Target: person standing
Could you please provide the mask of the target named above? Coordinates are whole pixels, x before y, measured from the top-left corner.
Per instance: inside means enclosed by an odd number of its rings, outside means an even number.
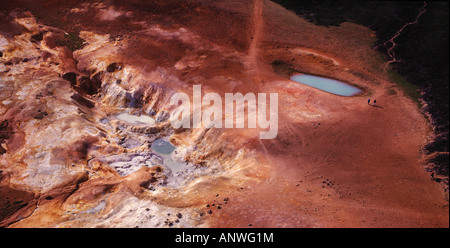
[[[370,106],[370,99],[368,99],[368,103]]]
[[[374,107],[376,104],[376,98],[373,102]]]

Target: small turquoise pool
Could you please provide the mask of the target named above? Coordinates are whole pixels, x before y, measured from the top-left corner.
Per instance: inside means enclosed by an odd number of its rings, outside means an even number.
[[[290,79],[299,83],[304,84],[317,89],[322,90],[326,92],[342,96],[353,96],[363,92],[358,88],[337,80],[316,76],[305,74],[297,74],[290,77]]]
[[[172,154],[176,148],[176,147],[172,145],[169,141],[162,139],[157,139],[152,143],[151,148],[152,150],[162,157],[163,161],[163,165],[167,167],[172,171],[173,175],[177,175],[179,173],[178,172],[182,171],[185,164],[184,162],[179,162],[175,160],[172,156]]]
[[[176,147],[174,146],[168,141],[161,139],[156,139],[151,145],[151,149],[158,153],[168,155],[172,153],[175,149]]]

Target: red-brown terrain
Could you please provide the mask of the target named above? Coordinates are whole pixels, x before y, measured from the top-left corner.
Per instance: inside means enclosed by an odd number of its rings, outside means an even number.
[[[384,70],[386,61],[372,46],[376,39],[371,29],[347,22],[338,27],[323,27],[307,22],[273,2],[265,0],[197,1],[19,1],[3,5],[0,14],[0,189],[0,227],[352,227],[449,227],[448,194],[425,171],[421,149],[431,137],[431,128],[415,102],[404,95]],[[174,108],[168,104],[173,93],[184,92],[192,98],[192,85],[201,85],[203,93],[278,93],[278,134],[275,139],[259,140],[259,129],[172,129],[167,114]],[[288,80],[294,71],[334,78],[360,87],[365,93],[351,97],[337,96]],[[182,173],[175,176],[150,146],[157,139],[170,140],[176,147],[173,159],[184,164]],[[136,118],[153,118],[155,123],[144,125],[119,117],[125,113]],[[377,99],[377,106],[367,104],[367,98]]]

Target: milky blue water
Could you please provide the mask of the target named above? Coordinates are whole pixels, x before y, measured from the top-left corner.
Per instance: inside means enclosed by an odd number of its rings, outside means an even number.
[[[175,176],[179,171],[182,171],[185,163],[176,161],[172,156],[172,154],[176,148],[176,147],[172,145],[169,141],[162,139],[157,139],[151,144],[151,149],[163,158],[163,164],[169,168]]]
[[[316,76],[304,74],[299,74],[293,75],[290,79],[299,83],[307,85],[317,89],[325,91],[334,94],[342,96],[353,96],[362,92],[362,90],[358,88],[337,80]]]
[[[176,147],[174,146],[168,141],[161,139],[157,139],[152,143],[151,148],[152,150],[158,153],[163,154],[169,155],[170,154],[174,151]]]
[[[152,118],[148,116],[143,115],[139,116],[133,115],[126,113],[122,113],[116,116],[116,117],[121,120],[125,121],[132,124],[144,124],[153,125],[155,124],[155,120]]]

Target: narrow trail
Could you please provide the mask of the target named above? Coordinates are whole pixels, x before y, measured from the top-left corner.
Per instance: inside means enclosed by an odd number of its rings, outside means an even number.
[[[396,55],[394,50],[397,44],[395,43],[395,39],[399,36],[400,36],[404,29],[409,26],[412,25],[417,24],[420,18],[426,11],[427,4],[424,0],[423,4],[424,4],[419,11],[419,12],[414,21],[404,24],[395,34],[392,38],[383,43],[383,44],[386,48],[390,42],[391,45],[387,51],[389,58],[389,59],[385,66],[385,72],[387,72],[388,67],[391,63],[402,62],[402,61],[396,58]]]
[[[258,49],[262,34],[263,22],[263,4],[262,0],[254,0],[253,3],[253,7],[252,28],[252,33],[250,45],[249,50],[249,55],[251,59],[251,62],[255,69],[258,70],[258,59],[257,57],[258,53]]]
[[[250,60],[251,66],[255,73],[254,77],[256,81],[260,81],[260,75],[262,75],[262,71],[260,62],[258,58],[258,51],[261,39],[264,22],[263,17],[263,0],[253,0],[253,12],[252,21],[251,40],[248,53]],[[264,150],[264,153],[267,159],[270,159],[268,150],[263,143],[261,139],[259,140],[261,148]]]

